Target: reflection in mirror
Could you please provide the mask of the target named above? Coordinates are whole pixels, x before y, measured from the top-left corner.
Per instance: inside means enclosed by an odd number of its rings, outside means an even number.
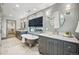
[[[59,18],[60,23],[60,27],[62,27],[64,25],[65,19],[63,14],[60,14],[60,20]]]
[[[75,31],[76,32],[78,32],[79,34],[79,20]]]
[[[59,20],[59,12],[57,10],[55,13],[54,11],[53,17],[52,17],[54,25],[54,29],[58,29],[60,27]]]

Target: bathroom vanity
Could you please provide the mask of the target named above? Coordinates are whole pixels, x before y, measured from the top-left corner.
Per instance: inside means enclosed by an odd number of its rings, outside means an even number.
[[[40,54],[49,55],[79,55],[79,39],[78,41],[75,37],[71,38],[66,37],[59,35],[55,35],[48,33],[43,33],[39,35],[39,39],[40,37],[39,42],[39,50]]]
[[[21,36],[23,34],[27,34],[27,30],[17,30],[16,33],[16,37],[21,40],[22,39]]]

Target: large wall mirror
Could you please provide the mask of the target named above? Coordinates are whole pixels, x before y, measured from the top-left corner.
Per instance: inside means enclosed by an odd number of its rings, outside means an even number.
[[[29,29],[29,31],[33,33],[33,32],[40,33],[43,31],[43,16],[39,16],[41,17],[37,17],[29,20],[29,25],[28,23]]]
[[[52,17],[54,28],[54,29],[58,29],[63,26],[65,21],[64,14],[60,13],[57,11],[53,13]]]
[[[21,30],[24,30],[26,27],[26,17],[25,17],[21,19]]]

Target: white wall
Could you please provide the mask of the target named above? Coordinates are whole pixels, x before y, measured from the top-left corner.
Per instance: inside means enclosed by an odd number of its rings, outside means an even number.
[[[16,22],[16,30],[20,29],[21,27],[21,23],[20,19],[17,19]]]
[[[6,19],[4,17],[2,20],[2,38],[6,38]]]
[[[64,32],[69,31],[74,32],[76,28],[79,18],[79,6],[78,8],[79,4],[72,4],[71,7],[70,11],[70,15],[65,15],[65,22],[63,26],[58,29],[58,30],[63,32],[66,31]],[[60,3],[56,3],[58,4],[55,4],[52,6],[46,9],[40,11],[41,14],[43,13],[44,19],[42,20],[44,21],[43,24],[44,25],[43,28],[45,32],[47,27],[49,29],[46,31],[50,31],[53,32],[54,30],[54,26],[50,24],[50,19],[47,18],[45,12],[45,11],[50,10],[51,10],[49,13],[51,18],[53,16],[54,12],[57,12],[58,10],[58,12],[63,14],[64,16],[65,12],[65,9],[67,4],[65,3],[66,4],[62,3],[64,4]],[[31,18],[35,17],[33,16],[38,17],[36,16],[41,15],[37,13],[36,13],[32,15],[31,14]],[[29,16],[29,18],[30,18],[30,17]],[[42,13],[41,13],[41,12],[42,12]]]
[[[25,31],[26,30],[28,30],[28,19],[27,18],[25,19],[26,25]]]

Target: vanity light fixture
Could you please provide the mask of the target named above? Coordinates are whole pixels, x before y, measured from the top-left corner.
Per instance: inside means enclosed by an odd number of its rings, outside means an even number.
[[[46,14],[46,16],[49,16],[49,11],[47,11]]]

